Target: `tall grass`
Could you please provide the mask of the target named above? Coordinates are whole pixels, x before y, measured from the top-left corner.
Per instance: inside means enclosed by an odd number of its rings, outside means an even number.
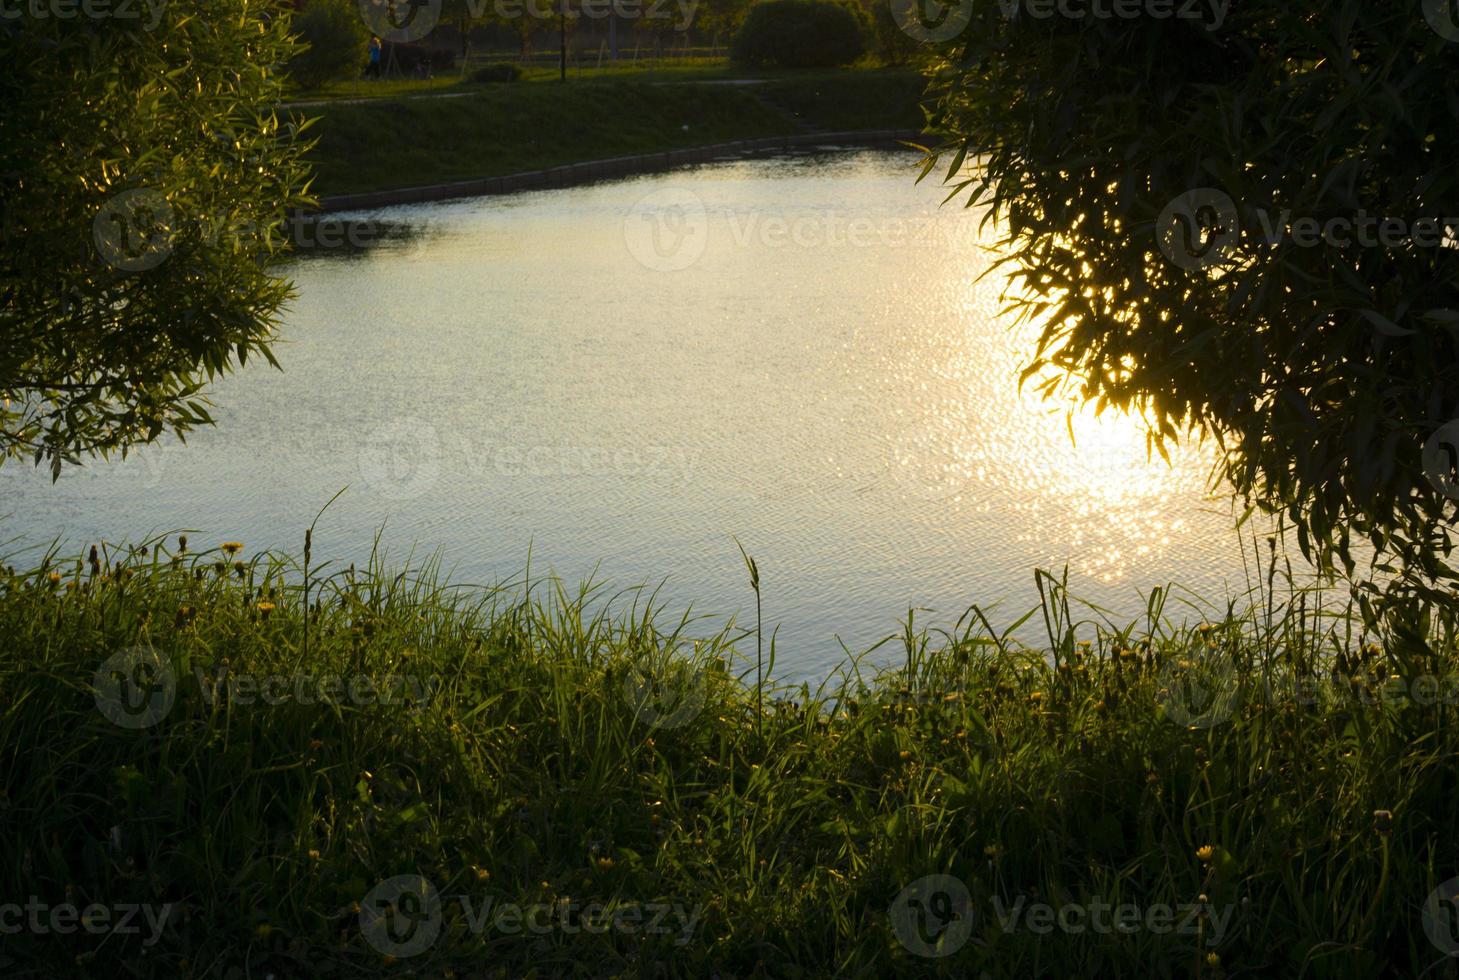
[[[906,623],[894,668],[853,660],[818,689],[752,683],[760,664],[740,655],[759,631],[665,617],[654,594],[537,580],[490,588],[450,587],[434,568],[304,566],[289,556],[187,550],[172,539],[60,562],[52,552],[31,569],[0,575],[0,966],[8,976],[995,976],[1449,976],[1454,966],[1425,929],[1424,906],[1434,888],[1459,873],[1455,636],[1443,614],[1392,631],[1324,610],[1295,589],[1190,625],[1173,623],[1160,594],[1140,622],[1123,629],[1081,622],[1063,581],[1041,574],[1047,649],[1020,645],[976,609],[943,633]],[[3,905],[169,906],[157,934],[38,928]],[[1135,927],[1098,929],[1090,908],[1133,906]],[[127,691],[164,695],[155,717],[128,712]],[[592,902],[619,916],[602,932],[581,927]],[[400,877],[431,884],[404,896],[376,886]],[[220,678],[274,678],[258,693],[244,683],[220,694]],[[539,930],[496,914],[507,905],[538,915]],[[359,676],[397,695],[390,704],[362,693]],[[1164,905],[1178,917],[1168,929],[1147,915]],[[1429,925],[1444,925],[1448,903],[1430,907]],[[1036,906],[1056,910],[1047,930]]]

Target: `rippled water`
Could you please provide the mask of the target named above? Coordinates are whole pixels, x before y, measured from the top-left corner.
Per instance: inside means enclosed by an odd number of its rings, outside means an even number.
[[[218,428],[119,462],[94,464],[51,485],[47,474],[9,463],[0,472],[0,531],[32,541],[138,540],[151,533],[187,527],[197,539],[296,550],[315,511],[348,484],[317,532],[316,554],[358,561],[379,532],[393,559],[438,552],[457,582],[487,582],[516,576],[526,565],[574,581],[593,574],[616,586],[666,581],[661,596],[721,617],[754,610],[735,536],[760,563],[768,624],[779,624],[779,674],[812,677],[843,661],[839,639],[856,652],[892,632],[914,605],[920,622],[950,627],[972,602],[994,607],[993,621],[1010,624],[1036,600],[1032,569],[1069,564],[1075,593],[1133,619],[1150,587],[1173,581],[1215,602],[1247,586],[1230,504],[1205,496],[1211,453],[1193,447],[1147,462],[1143,433],[1128,418],[1077,416],[1072,446],[1062,410],[1016,388],[1031,332],[998,317],[1000,278],[977,279],[991,259],[979,246],[978,213],[942,206],[939,187],[913,184],[913,155],[862,151],[714,165],[640,179],[518,196],[389,209],[380,215],[422,227],[422,236],[352,257],[302,259],[290,269],[299,289],[277,350],[283,373],[255,364],[215,387]]]

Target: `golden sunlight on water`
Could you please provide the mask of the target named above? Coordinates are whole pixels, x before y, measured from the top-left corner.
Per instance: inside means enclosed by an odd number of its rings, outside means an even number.
[[[532,571],[623,586],[654,583],[674,609],[743,618],[751,599],[735,538],[759,561],[768,623],[779,626],[777,670],[788,678],[815,678],[892,632],[914,606],[920,622],[950,628],[974,602],[1008,625],[1036,602],[1032,569],[1070,567],[1072,589],[1123,625],[1141,613],[1148,590],[1174,582],[1218,604],[1248,585],[1229,503],[1206,499],[1211,447],[1182,446],[1151,460],[1137,420],[1077,410],[1071,443],[1064,411],[1016,385],[1037,327],[1010,328],[976,227],[981,215],[941,204],[941,189],[913,183],[912,154],[860,152],[712,165],[685,172],[535,194],[389,209],[384,216],[423,230],[415,239],[353,258],[301,260],[291,268],[298,290],[278,353],[284,372],[253,365],[216,387],[218,429],[65,476],[57,487],[36,471],[8,466],[0,475],[5,537],[132,540],[180,527],[254,548],[294,549],[319,507],[348,485],[315,536],[315,554],[363,561],[378,533],[393,559],[437,553],[458,582],[492,582]]]

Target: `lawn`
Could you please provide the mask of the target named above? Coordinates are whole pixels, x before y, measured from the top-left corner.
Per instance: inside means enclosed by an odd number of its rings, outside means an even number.
[[[318,117],[312,131],[320,140],[312,156],[318,170],[314,192],[323,196],[509,174],[582,161],[793,133],[805,130],[918,129],[922,119],[919,103],[922,80],[914,71],[892,70],[768,74],[756,85],[692,84],[693,79],[712,81],[696,69],[689,79],[607,77],[566,83],[534,82],[461,86],[448,98],[397,96],[350,104],[310,106],[289,110],[299,116]]]

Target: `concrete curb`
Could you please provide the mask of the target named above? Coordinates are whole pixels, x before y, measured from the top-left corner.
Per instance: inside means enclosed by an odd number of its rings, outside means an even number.
[[[905,130],[871,130],[827,133],[806,133],[775,137],[736,141],[648,154],[591,161],[504,176],[473,179],[433,185],[322,197],[316,213],[362,210],[400,204],[417,203],[578,185],[598,180],[665,170],[688,164],[763,156],[824,144],[876,145],[921,139],[921,134]]]

